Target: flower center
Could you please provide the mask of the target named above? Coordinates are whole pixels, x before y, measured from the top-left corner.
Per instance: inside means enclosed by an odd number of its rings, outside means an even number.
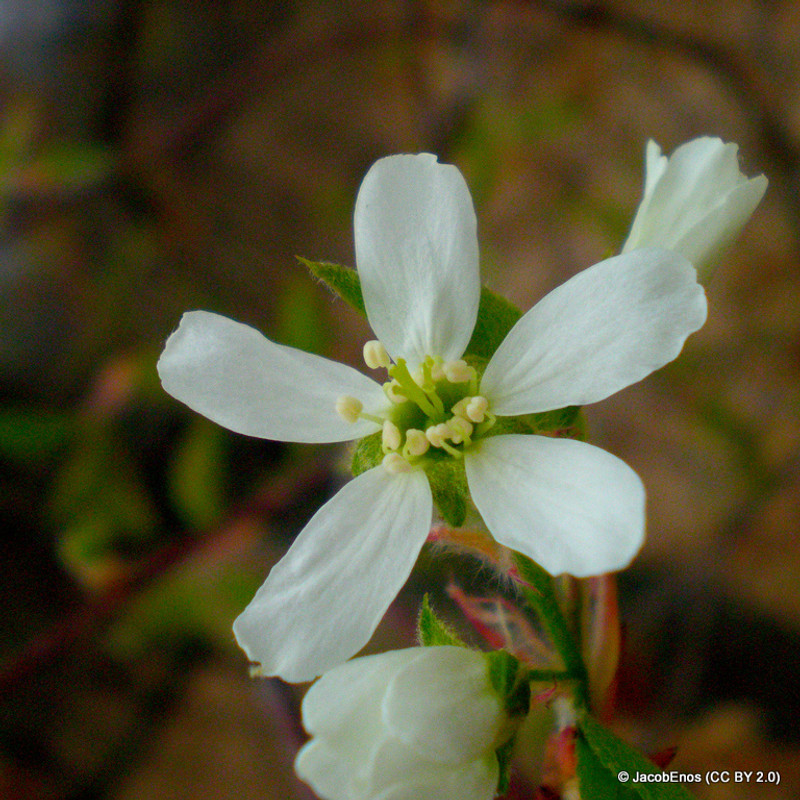
[[[355,398],[346,396],[337,399],[336,410],[343,419],[352,422],[362,418],[372,420],[382,426],[383,466],[390,472],[402,472],[443,457],[462,458],[464,450],[491,428],[497,418],[489,412],[489,401],[478,393],[478,377],[475,369],[461,359],[445,362],[441,358],[429,356],[412,372],[403,358],[392,363],[383,345],[374,340],[364,346],[364,359],[369,368],[387,368],[389,379],[382,387],[392,405],[384,417],[364,413],[362,403]]]

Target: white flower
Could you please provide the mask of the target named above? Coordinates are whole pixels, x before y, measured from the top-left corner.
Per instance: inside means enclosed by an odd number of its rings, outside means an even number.
[[[767,187],[767,179],[762,175],[748,180],[739,170],[736,144],[725,144],[718,138],[703,137],[690,141],[677,148],[671,157],[662,156],[659,146],[651,139],[646,146],[646,172],[644,192],[628,237],[622,249],[623,253],[642,247],[661,247],[681,253],[695,266],[702,281],[709,278],[721,255],[747,221],[760,201]]]
[[[579,441],[515,434],[487,436],[498,417],[519,415],[600,401],[676,358],[686,337],[705,322],[705,297],[690,264],[678,254],[655,250],[635,251],[592,266],[556,289],[522,317],[493,356],[481,378],[460,359],[475,327],[480,292],[476,222],[468,189],[458,170],[429,155],[385,157],[371,168],[360,187],[354,216],[357,263],[369,322],[383,345],[367,347],[367,359],[375,365],[389,361],[390,381],[383,386],[351,368],[271,342],[249,327],[205,311],[186,313],[158,362],[163,388],[195,410],[236,432],[295,442],[338,442],[383,430],[384,462],[353,479],[315,514],[234,625],[237,640],[263,673],[296,682],[310,679],[352,656],[366,643],[412,569],[432,522],[432,495],[424,469],[436,459],[463,459],[471,495],[495,540],[534,559],[553,574],[593,575],[624,567],[640,548],[644,530],[644,490],[636,474],[615,456]]]
[[[308,691],[301,706],[304,725],[313,738],[300,750],[295,763],[296,772],[324,800],[492,800],[498,781],[498,762],[494,752],[508,735],[508,717],[489,680],[486,659],[481,653],[461,647],[417,647],[354,659],[324,674]]]

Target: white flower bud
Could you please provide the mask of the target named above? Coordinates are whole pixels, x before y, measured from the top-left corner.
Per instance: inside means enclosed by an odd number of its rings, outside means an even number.
[[[389,367],[391,361],[384,345],[379,340],[372,340],[365,343],[363,349],[363,355],[365,363],[370,369],[385,368]]]
[[[336,400],[335,408],[338,415],[347,422],[354,423],[358,420],[363,408],[362,402],[351,396],[341,396]]]
[[[702,137],[683,144],[668,158],[662,155],[659,146],[652,140],[648,142],[646,152],[646,173],[644,193],[622,252],[645,247],[657,247],[675,251],[689,260],[696,268],[701,280],[709,278],[725,248],[732,242],[758,205],[767,187],[767,180],[763,175],[750,179],[739,171],[736,144],[725,144],[719,138]]]
[[[499,772],[495,749],[499,746],[508,718],[500,699],[491,686],[484,655],[463,647],[417,647],[354,659],[326,673],[309,690],[302,703],[303,723],[312,737],[299,753],[294,765],[298,775],[326,800],[370,800],[376,797],[457,797],[461,800],[489,800],[494,796]]]

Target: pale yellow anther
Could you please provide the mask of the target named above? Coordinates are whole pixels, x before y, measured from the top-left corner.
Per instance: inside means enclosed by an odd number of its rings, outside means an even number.
[[[389,450],[393,451],[399,448],[402,440],[402,436],[398,427],[391,420],[385,420],[383,424],[382,437],[382,443],[384,450]]]
[[[443,366],[443,370],[447,380],[453,383],[462,383],[470,381],[474,373],[473,369],[462,359],[446,362]]]
[[[468,396],[463,398],[456,403],[452,406],[451,411],[454,415],[460,417],[467,418],[467,414],[466,410],[468,405],[472,398]]]
[[[351,396],[341,396],[336,400],[335,408],[338,415],[347,422],[354,423],[358,420],[363,409],[363,405],[361,401]]]
[[[412,466],[399,453],[391,452],[383,456],[382,465],[386,471],[392,474],[397,474],[410,472],[412,470]]]
[[[465,410],[465,414],[468,419],[475,423],[480,423],[484,421],[489,405],[489,400],[481,395],[470,398]]]
[[[448,427],[444,422],[440,424],[431,426],[426,429],[425,435],[430,444],[436,447],[442,447],[443,441],[450,435],[450,431]]]
[[[365,343],[363,350],[363,355],[366,365],[371,369],[384,368],[388,368],[391,362],[390,358],[383,344],[377,340],[372,340]]]
[[[415,457],[423,455],[430,448],[430,443],[424,431],[416,429],[410,429],[406,431],[406,442],[403,449],[403,454],[407,456]]]
[[[406,402],[407,398],[402,392],[400,385],[394,378],[393,380],[384,384],[383,387],[388,398],[392,403],[399,404]]]
[[[456,416],[446,423],[450,433],[449,437],[454,444],[459,444],[471,436],[473,429],[473,425],[462,417]]]
[[[431,376],[433,381],[436,382],[443,380],[445,378],[445,374],[441,360],[437,360],[432,362],[431,369]]]

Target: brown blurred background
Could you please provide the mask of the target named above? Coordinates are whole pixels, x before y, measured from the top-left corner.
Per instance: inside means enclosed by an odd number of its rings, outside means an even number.
[[[431,151],[462,169],[476,201],[485,282],[526,308],[565,279],[619,249],[641,193],[645,141],[654,137],[667,152],[698,134],[739,142],[743,170],[771,179],[765,199],[708,288],[710,319],[675,364],[588,411],[592,439],[630,462],[649,487],[649,536],[646,548],[620,579],[626,654],[619,690],[617,729],[646,751],[677,745],[676,770],[779,770],[782,785],[723,785],[696,789],[706,799],[800,797],[800,505],[800,258],[800,6],[792,0],[539,2],[188,2],[184,0],[0,0],[0,520],[4,555],[0,572],[0,798],[70,800],[290,799],[312,796],[292,775],[291,760],[303,737],[296,714],[299,691],[275,681],[251,681],[229,625],[306,519],[340,480],[340,450],[246,440],[193,415],[161,391],[153,368],[159,351],[183,310],[207,308],[253,324],[273,339],[357,364],[367,324],[304,274],[294,256],[353,264],[351,213],[359,181],[376,157],[399,151]],[[410,644],[417,597],[427,589],[446,610],[446,569],[426,557],[376,635],[375,649]]]

